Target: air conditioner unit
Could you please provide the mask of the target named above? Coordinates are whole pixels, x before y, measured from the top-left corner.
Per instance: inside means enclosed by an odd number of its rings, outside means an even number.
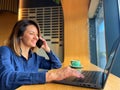
[[[99,3],[99,0],[91,0],[89,8],[88,15],[89,18],[93,18],[94,16]]]

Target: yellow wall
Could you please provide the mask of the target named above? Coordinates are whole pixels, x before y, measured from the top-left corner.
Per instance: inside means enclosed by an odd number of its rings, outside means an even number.
[[[89,58],[89,50],[88,46],[89,48],[88,41],[88,10],[89,0],[61,0],[62,2],[63,11],[64,15],[64,58],[72,57],[70,58],[75,57],[72,59],[82,59],[83,57],[88,58]]]
[[[0,46],[3,45],[8,38],[10,34],[14,24],[16,23],[17,19],[17,14],[15,14],[7,12],[8,13],[0,13]]]

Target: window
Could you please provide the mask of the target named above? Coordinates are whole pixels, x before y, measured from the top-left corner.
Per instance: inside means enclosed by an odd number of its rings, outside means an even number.
[[[97,57],[97,66],[102,67],[100,68],[104,68],[106,64],[106,45],[105,41],[106,43],[105,38],[105,32],[104,23],[104,19],[103,6],[100,8],[95,20],[96,30],[96,43]]]

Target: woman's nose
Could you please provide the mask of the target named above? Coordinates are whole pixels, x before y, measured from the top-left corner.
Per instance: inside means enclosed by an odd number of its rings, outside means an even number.
[[[34,38],[38,40],[38,35],[35,35]]]

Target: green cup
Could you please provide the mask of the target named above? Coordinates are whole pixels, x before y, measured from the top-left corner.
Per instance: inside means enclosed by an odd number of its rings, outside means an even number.
[[[81,67],[81,65],[80,60],[72,60],[71,62],[71,66],[74,67]]]

